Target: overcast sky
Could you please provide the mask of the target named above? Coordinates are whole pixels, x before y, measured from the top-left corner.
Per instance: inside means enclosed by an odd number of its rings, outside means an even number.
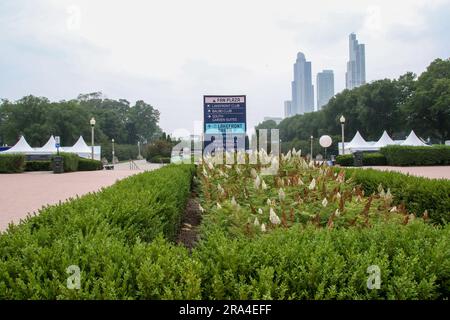
[[[161,111],[161,127],[169,133],[178,128],[193,130],[193,121],[202,121],[202,95],[207,94],[247,94],[247,125],[252,126],[263,120],[264,116],[283,116],[283,100],[290,99],[292,71],[297,52],[301,51],[312,64],[314,83],[317,72],[326,69],[334,69],[336,93],[345,87],[345,68],[348,57],[348,33],[355,32],[359,41],[366,44],[366,75],[368,81],[397,77],[409,70],[420,74],[434,58],[448,58],[450,51],[450,0],[329,1],[199,0],[124,1],[102,0],[71,1],[59,0],[0,0],[0,97],[14,100],[29,94],[44,96],[54,100],[75,98],[79,93],[102,91],[108,98],[125,98],[132,102],[143,99]]]

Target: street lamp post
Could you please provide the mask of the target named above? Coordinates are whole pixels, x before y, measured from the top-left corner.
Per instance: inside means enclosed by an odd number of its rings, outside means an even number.
[[[142,156],[141,157],[140,145],[140,141],[138,141],[138,159],[141,160]]]
[[[341,128],[342,140],[342,155],[344,155],[344,132],[345,118],[342,114],[340,118],[340,120],[339,118],[341,124]]]
[[[311,142],[311,150],[310,148],[311,152],[311,161],[313,158],[313,137],[311,134],[310,138]]]
[[[115,152],[114,145],[115,141],[116,140],[112,139],[112,163],[114,166],[115,156]]]
[[[94,159],[94,129],[96,122],[95,118],[93,116],[90,121],[91,129],[91,144],[92,152],[91,157],[93,161]]]

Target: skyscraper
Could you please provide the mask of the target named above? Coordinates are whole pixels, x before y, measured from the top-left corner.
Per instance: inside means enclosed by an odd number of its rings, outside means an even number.
[[[316,84],[317,98],[317,110],[320,110],[323,106],[327,104],[330,98],[334,96],[334,75],[332,70],[324,70],[317,74]]]
[[[314,89],[312,83],[311,66],[311,62],[306,61],[305,57],[303,53],[299,52],[297,55],[296,63],[294,65],[294,79],[291,84],[292,86],[292,102],[291,104],[292,114],[302,114],[306,112],[310,112],[314,111]]]
[[[347,62],[346,83],[346,89],[352,89],[366,83],[365,66],[365,44],[359,44],[355,34],[351,33],[349,36],[349,61]]]
[[[286,100],[288,101],[284,101],[284,116],[285,118],[289,117],[293,115],[292,110],[292,104],[290,100]]]

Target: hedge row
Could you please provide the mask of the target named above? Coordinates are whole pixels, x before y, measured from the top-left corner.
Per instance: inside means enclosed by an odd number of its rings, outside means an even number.
[[[69,153],[60,153],[59,156],[63,158],[63,164],[64,172],[73,172],[78,170],[78,166],[80,158],[77,154]]]
[[[392,145],[380,149],[380,152],[386,157],[388,165],[399,166],[412,166],[435,165],[446,165],[450,164],[450,146],[438,145],[420,147],[406,146],[400,146]]]
[[[97,193],[90,194],[59,205],[43,208],[38,215],[28,218],[18,226],[10,225],[7,231],[0,235],[0,299],[122,299],[155,296],[181,297],[189,294],[183,286],[184,282],[191,282],[190,275],[197,268],[188,258],[188,252],[180,248],[174,248],[158,239],[155,244],[147,244],[163,234],[167,239],[174,239],[190,191],[192,176],[194,171],[191,165],[166,166],[159,170],[144,173],[127,178]],[[71,290],[66,286],[68,277],[67,268],[72,265],[79,267],[81,274],[81,290]]]
[[[376,152],[366,152],[364,153],[363,154],[363,165],[368,166],[386,165],[387,164],[385,156],[383,154]],[[354,158],[353,154],[349,154],[345,155],[340,155],[336,157],[336,163],[337,163],[342,166],[353,166],[354,164]]]
[[[103,165],[101,161],[95,160],[90,159],[80,158],[78,164],[78,171],[88,171],[101,170],[103,169]]]
[[[16,173],[23,172],[25,168],[25,156],[21,154],[0,154],[0,173]]]
[[[233,239],[218,230],[210,233],[193,254],[201,263],[202,299],[362,299],[444,299],[450,295],[450,225],[435,228],[418,221],[404,226],[393,223],[377,224],[370,228],[328,229],[318,229],[310,224],[304,227],[298,225],[287,229],[282,228],[256,238],[240,237]],[[367,288],[369,266],[379,266],[381,281],[380,288],[371,290]]]
[[[361,184],[366,194],[370,194],[378,192],[378,186],[382,185],[385,189],[389,188],[394,196],[394,200],[397,204],[404,203],[408,210],[420,216],[426,209],[432,220],[438,223],[450,222],[450,180],[444,179],[431,179],[401,174],[396,172],[380,171],[372,169],[346,169],[345,171],[347,177],[353,176],[355,183]]]
[[[52,162],[50,161],[26,161],[25,164],[25,171],[52,171]]]

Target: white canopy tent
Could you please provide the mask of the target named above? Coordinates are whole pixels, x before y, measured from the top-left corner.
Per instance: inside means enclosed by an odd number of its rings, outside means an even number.
[[[32,148],[27,142],[22,135],[20,139],[14,146],[9,149],[5,151],[0,152],[1,154],[5,154],[20,153],[36,157],[36,156],[49,155],[57,153],[56,142],[53,134],[49,139],[44,146],[36,148]],[[87,145],[84,140],[82,136],[80,136],[76,143],[71,147],[60,147],[59,152],[75,153],[84,158],[92,158],[92,148]],[[94,159],[100,160],[101,154],[101,146],[94,146]]]
[[[56,145],[56,141],[53,135],[49,138],[49,139],[45,145],[39,148],[34,148],[34,150],[36,153],[49,154],[56,153],[57,151]]]
[[[420,140],[414,132],[413,129],[406,139],[401,145],[404,146],[428,146],[421,140]]]
[[[7,150],[2,152],[3,153],[11,154],[14,153],[34,153],[34,149],[28,144],[24,136],[21,136],[19,140],[14,146]]]
[[[71,147],[64,147],[64,152],[75,153],[84,158],[91,158],[92,156],[92,147],[88,146],[84,140],[82,136],[80,136],[76,143]],[[100,146],[94,146],[94,159],[99,160],[100,160],[100,152],[101,154]]]
[[[347,148],[363,148],[370,147],[370,146],[364,139],[359,132],[358,130],[355,135],[351,141],[346,145],[344,146]]]
[[[382,135],[378,141],[372,146],[378,148],[384,147],[388,145],[394,145],[396,144],[392,138],[388,135],[386,131],[384,131]]]

